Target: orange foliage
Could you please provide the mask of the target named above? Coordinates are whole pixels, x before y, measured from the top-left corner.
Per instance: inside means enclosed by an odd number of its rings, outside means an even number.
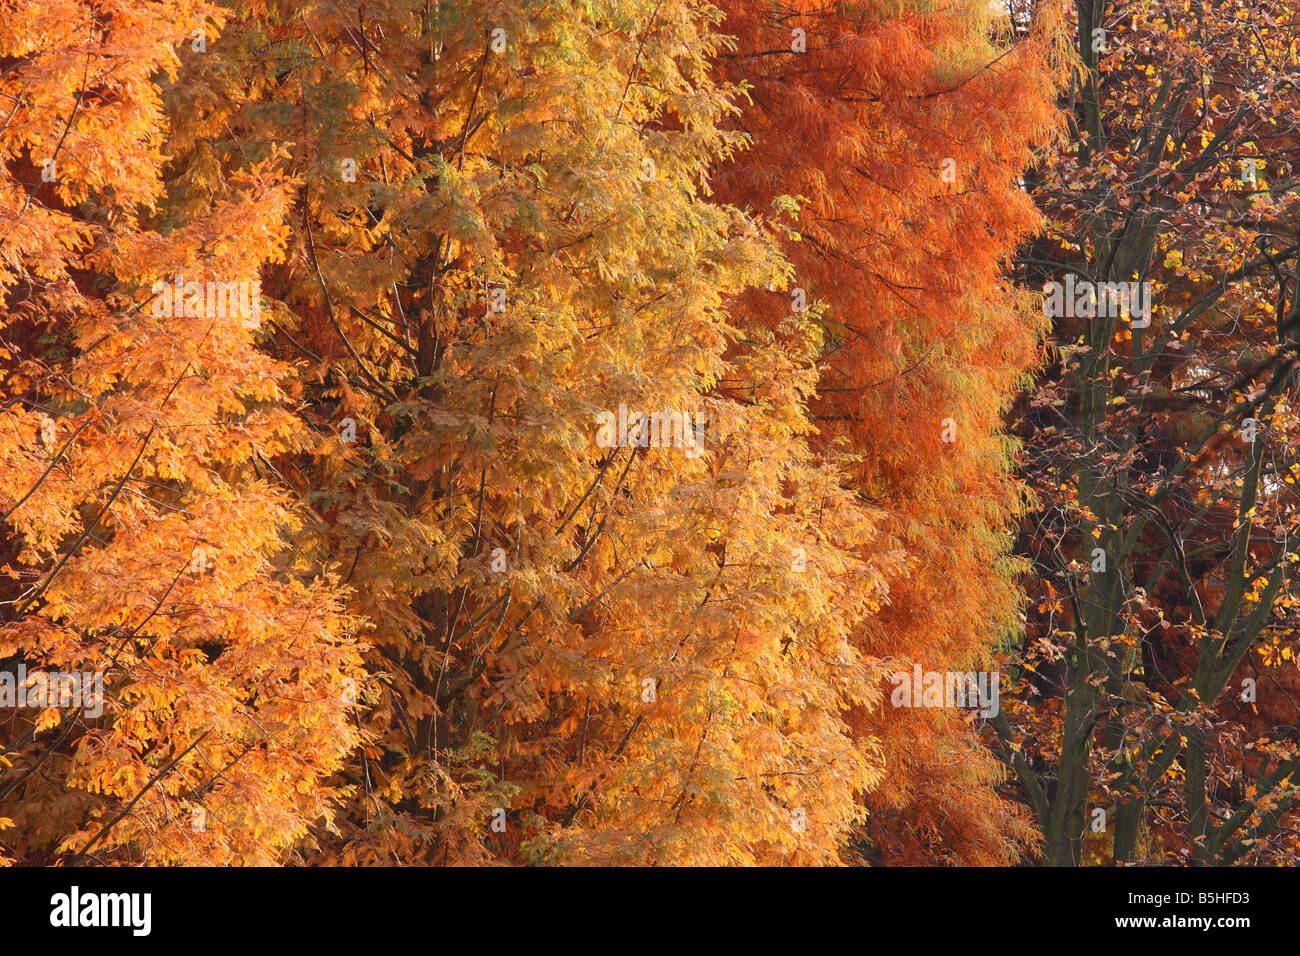
[[[821,305],[826,336],[815,411],[823,447],[843,442],[859,456],[850,487],[885,514],[889,543],[908,557],[891,584],[889,605],[855,635],[862,650],[910,672],[914,661],[931,671],[989,669],[998,644],[1015,632],[1017,598],[1006,530],[1020,499],[1008,472],[1013,450],[1002,430],[1002,412],[1036,359],[1042,309],[1002,279],[1007,257],[1040,220],[1017,180],[1031,160],[1029,147],[1054,131],[1058,23],[1043,21],[1019,37],[977,3],[894,12],[812,0],[774,7],[737,0],[726,4],[725,28],[739,36],[737,51],[721,60],[727,76],[754,84],[739,125],[755,142],[714,178],[720,198],[764,209],[778,196],[801,197],[795,231],[781,247],[795,266],[793,286]],[[887,708],[858,715],[856,727],[880,738],[888,772],[868,801],[872,814],[866,833],[873,855],[890,862],[1002,862],[1033,839],[1016,809],[991,789],[1002,774],[961,715],[951,710]],[[791,291],[748,298],[746,320],[774,325],[791,308]]]
[[[1000,279],[1010,249],[1039,222],[1016,179],[1052,126],[1056,23],[1013,28],[973,1],[936,10],[802,1],[778,17],[768,3],[613,0],[576,4],[394,0],[374,7],[278,0],[211,5],[171,0],[134,10],[100,0],[11,0],[0,34],[0,291],[1,659],[26,671],[103,673],[107,700],[15,711],[0,723],[0,841],[19,862],[799,864],[1012,860],[1034,840],[1027,823],[994,791],[1001,774],[960,711],[889,707],[885,678],[894,669],[987,670],[996,643],[1017,625],[1005,529],[1019,505],[1001,413],[1035,355],[1041,326],[1024,298]],[[626,422],[639,411],[656,417],[641,443]],[[805,30],[806,52],[789,52],[793,28]]]

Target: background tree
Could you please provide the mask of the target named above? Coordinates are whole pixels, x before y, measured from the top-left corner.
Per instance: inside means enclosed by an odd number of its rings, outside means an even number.
[[[1299,311],[1295,211],[1297,24],[1292,6],[1267,3],[1245,8],[1200,0],[1114,4],[1079,0],[1073,30],[1080,67],[1066,102],[1073,116],[1071,141],[1053,154],[1031,191],[1053,225],[1023,258],[1027,283],[1150,283],[1153,314],[1091,306],[1086,296],[1054,306],[1055,360],[1022,407],[1027,473],[1040,502],[1021,536],[1021,551],[1035,562],[1028,583],[1035,603],[1022,652],[1020,696],[998,727],[1006,756],[1044,832],[1043,860],[1057,864],[1106,861],[1264,862],[1293,859],[1296,751],[1294,536],[1296,530],[1294,372]]]

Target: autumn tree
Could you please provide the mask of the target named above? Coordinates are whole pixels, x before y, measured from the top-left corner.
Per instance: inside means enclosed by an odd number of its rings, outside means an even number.
[[[861,652],[890,661],[889,670],[973,671],[994,669],[994,651],[1018,630],[1018,594],[1007,532],[1021,500],[1009,473],[1014,447],[1003,431],[1002,413],[1037,357],[1042,314],[1026,294],[1003,280],[1010,254],[1041,222],[1018,182],[1035,146],[1050,137],[1056,121],[1054,84],[1060,74],[1059,25],[1048,10],[1017,27],[987,4],[847,4],[826,0],[750,3],[722,3],[738,46],[719,60],[726,78],[751,84],[736,127],[754,140],[713,178],[720,197],[759,211],[789,196],[798,208],[781,247],[795,267],[790,284],[746,297],[742,320],[755,329],[778,329],[804,305],[825,336],[816,358],[819,376],[814,407],[819,452],[847,447],[855,457],[847,488],[882,513],[886,546],[903,556],[890,583],[889,603],[853,634]],[[871,815],[855,841],[867,858],[892,863],[948,862],[978,864],[1007,862],[1033,843],[1033,830],[1015,805],[996,791],[1003,771],[980,743],[971,716],[948,708],[897,709],[886,703],[855,714],[855,731],[879,739],[887,771],[866,801]]]
[[[0,733],[0,807],[8,855],[26,862],[273,863],[332,812],[339,792],[327,782],[360,736],[350,718],[347,685],[362,679],[353,626],[334,581],[285,543],[301,524],[293,494],[269,460],[305,446],[305,433],[286,395],[289,367],[257,347],[256,300],[259,269],[284,255],[286,205],[292,193],[275,151],[232,174],[227,192],[184,222],[160,215],[165,118],[157,81],[177,72],[177,44],[215,37],[225,14],[204,3],[170,2],[134,7],[83,0],[33,3],[13,0],[0,18],[0,250],[0,517],[4,603],[0,618],[0,652],[10,692]],[[212,307],[211,284],[247,293],[242,314]],[[40,707],[12,710],[15,673]],[[49,682],[68,672],[89,676],[79,689]]]
[[[166,96],[172,123],[164,216],[198,218],[234,188],[237,171],[266,163],[283,143],[294,190],[285,207],[286,255],[261,273],[267,315],[258,347],[295,368],[298,414],[316,436],[309,452],[288,448],[271,462],[311,511],[294,544],[349,588],[348,612],[368,622],[368,680],[361,689],[363,744],[336,780],[354,795],[335,835],[319,828],[313,860],[322,862],[833,863],[883,771],[875,740],[850,728],[847,714],[879,707],[879,662],[851,637],[882,600],[891,559],[873,509],[844,488],[844,459],[809,447],[821,328],[799,315],[775,329],[737,329],[730,314],[739,295],[789,280],[770,211],[743,212],[709,197],[710,172],[744,143],[729,126],[739,91],[713,71],[726,44],[714,9],[682,0],[601,0],[592,4],[397,2],[377,6],[311,2],[236,5],[220,39],[186,61]],[[637,442],[637,413],[656,414],[655,433]]]

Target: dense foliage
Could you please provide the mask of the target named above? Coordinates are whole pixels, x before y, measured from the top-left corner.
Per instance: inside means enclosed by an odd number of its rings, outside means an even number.
[[[159,0],[0,0],[0,864],[957,864],[1292,861],[1297,666],[1293,399],[1300,306],[1295,210],[1296,18],[1284,4],[1145,3],[783,0]],[[1127,284],[1151,292],[1115,310],[1075,308],[1075,289]],[[921,687],[954,673],[993,689],[955,702]]]

